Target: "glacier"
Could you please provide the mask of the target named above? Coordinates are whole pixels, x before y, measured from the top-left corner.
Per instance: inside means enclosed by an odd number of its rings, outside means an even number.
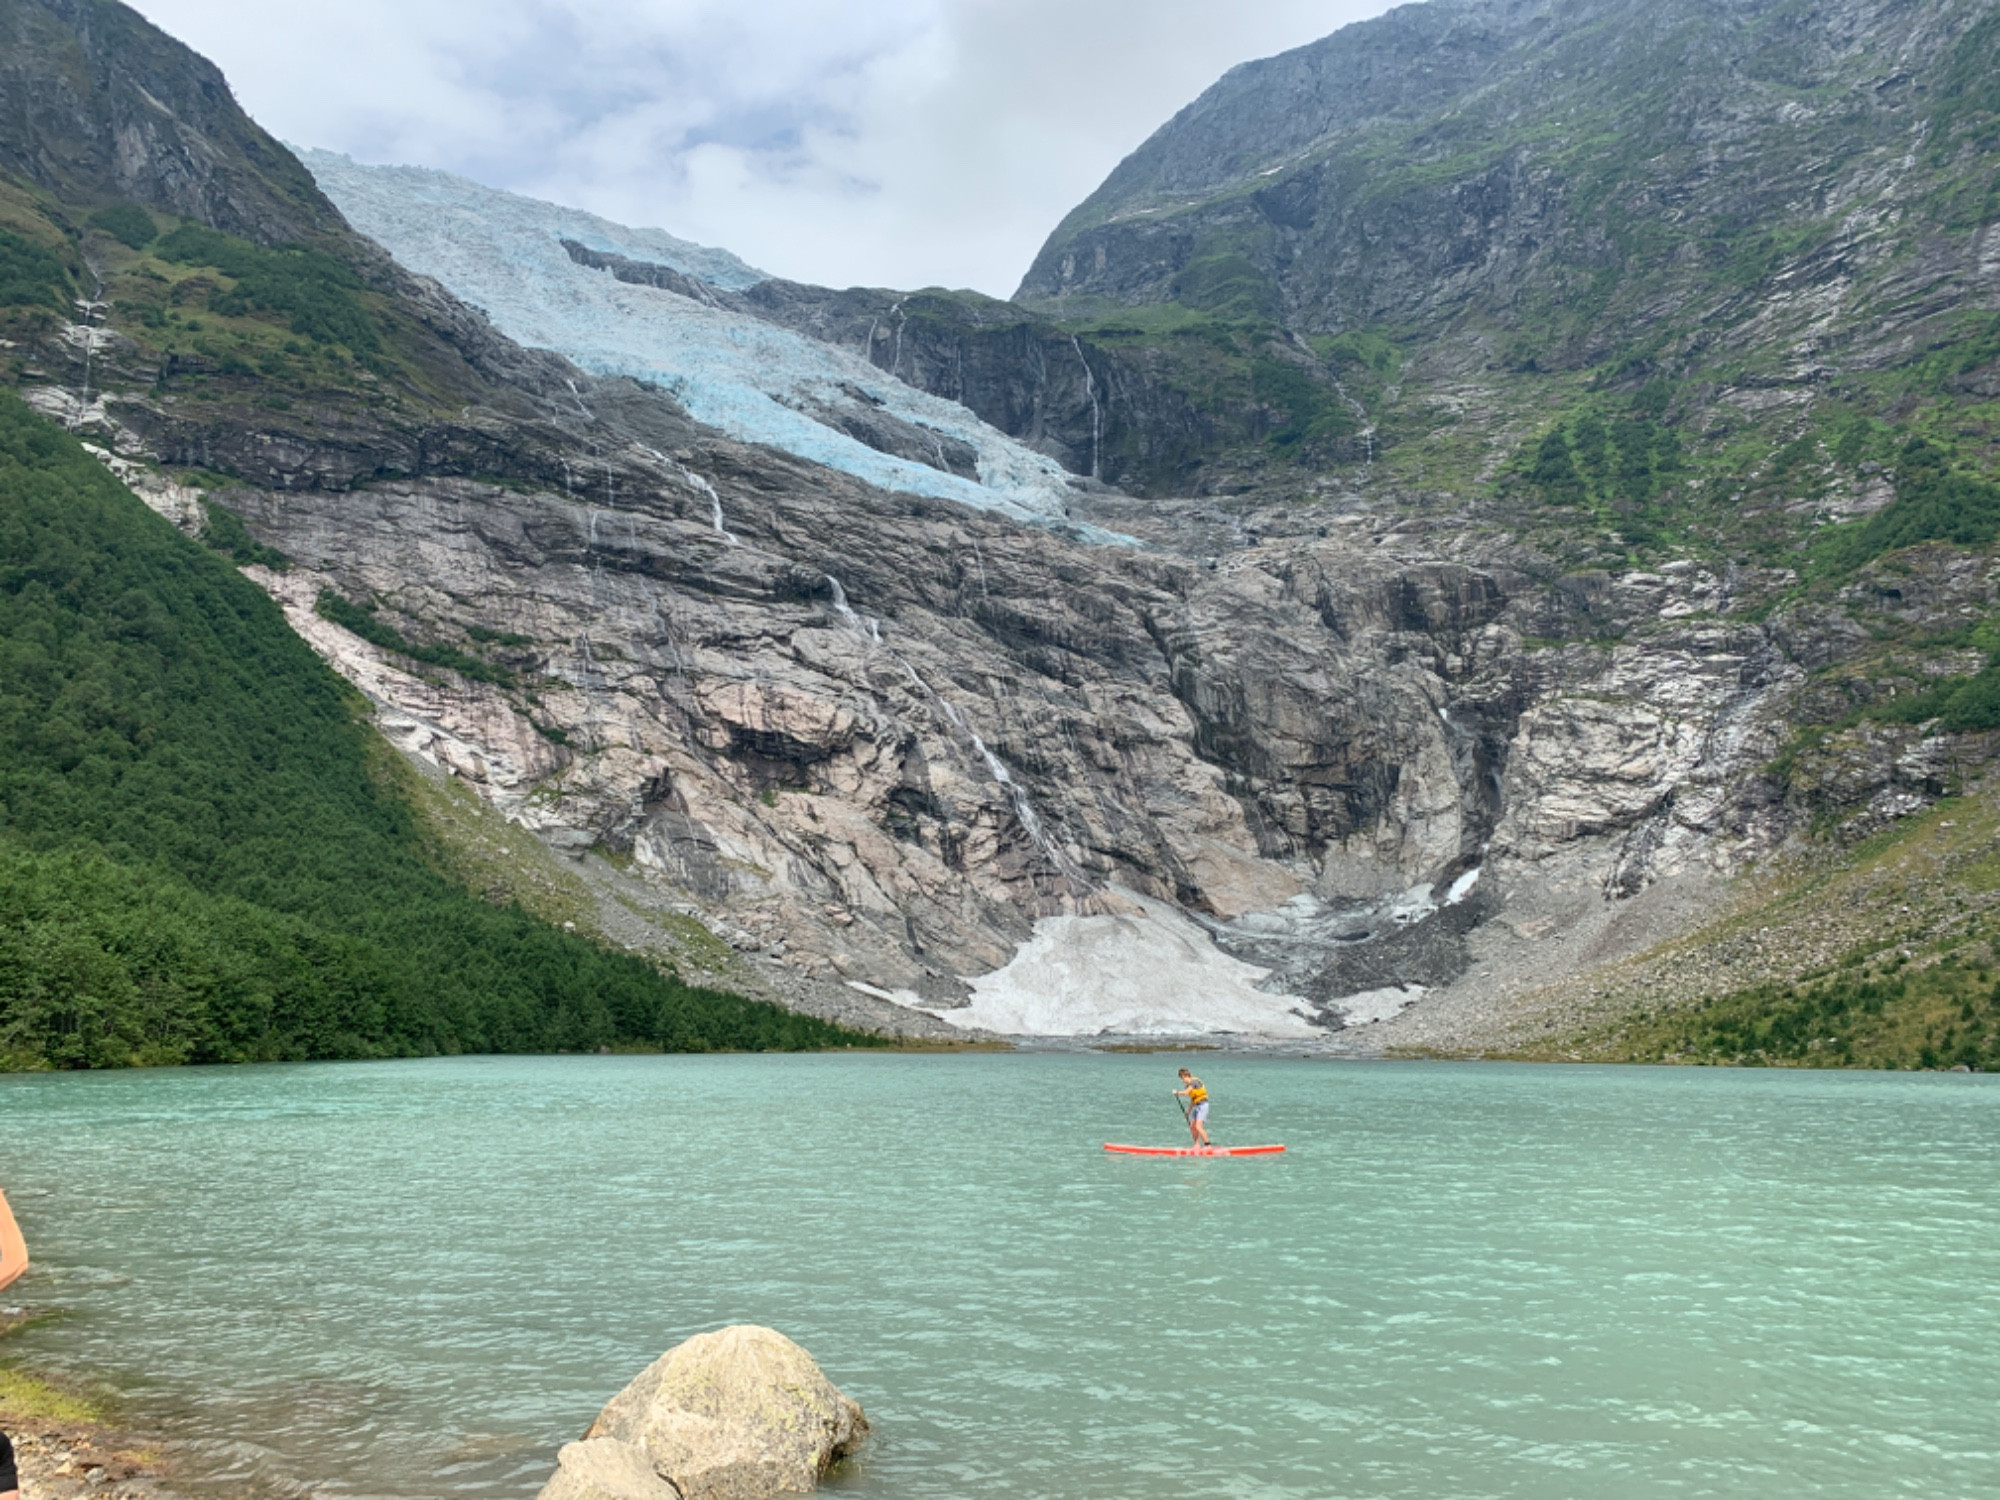
[[[1073,479],[1053,460],[1002,434],[956,403],[916,390],[854,355],[759,319],[654,287],[630,284],[574,261],[561,242],[567,238],[597,252],[662,265],[726,290],[741,290],[769,278],[735,256],[655,230],[628,228],[590,214],[495,189],[431,168],[370,166],[330,151],[294,148],[327,196],[358,231],[374,239],[408,270],[433,278],[520,344],[556,351],[589,373],[632,377],[669,391],[695,419],[740,440],[772,447],[889,490],[958,502],[1037,524],[1065,525]],[[853,406],[859,398],[909,424],[969,445],[976,455],[976,480],[879,451],[808,414]],[[1074,530],[1089,540],[1115,540],[1081,525]]]

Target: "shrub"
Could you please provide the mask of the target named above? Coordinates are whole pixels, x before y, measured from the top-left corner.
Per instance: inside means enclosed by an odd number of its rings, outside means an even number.
[[[156,254],[176,264],[212,267],[234,280],[234,287],[209,295],[209,310],[225,317],[265,311],[287,317],[293,333],[324,343],[339,343],[357,354],[375,353],[381,343],[370,317],[358,298],[363,284],[349,267],[322,251],[299,247],[266,249],[198,225],[183,225],[160,240]]]
[[[50,306],[66,310],[73,291],[73,282],[63,262],[47,249],[12,232],[0,230],[0,306]]]
[[[321,590],[314,605],[317,613],[377,646],[416,661],[449,669],[471,679],[504,685],[513,681],[512,672],[447,645],[412,642],[379,617],[372,605],[357,604],[330,590]]]
[[[259,564],[278,570],[288,569],[290,560],[281,552],[258,543],[235,512],[210,499],[203,498],[202,505],[206,519],[201,538],[205,544],[241,565]]]
[[[152,243],[158,235],[158,228],[146,210],[135,203],[120,203],[100,210],[91,216],[90,224],[101,229],[133,250],[139,250]]]

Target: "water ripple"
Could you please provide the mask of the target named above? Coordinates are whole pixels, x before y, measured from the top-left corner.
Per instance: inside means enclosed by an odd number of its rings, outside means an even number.
[[[43,1267],[16,1295],[76,1313],[20,1336],[25,1357],[110,1377],[184,1438],[218,1491],[335,1497],[528,1496],[609,1394],[680,1337],[733,1320],[769,1322],[796,1336],[871,1410],[881,1437],[835,1489],[886,1500],[1002,1492],[1120,1500],[1164,1490],[1275,1500],[1368,1495],[1498,1497],[1960,1494],[2000,1447],[2000,1093],[1984,1078],[1309,1063],[1219,1056],[1205,1070],[1223,1139],[1286,1139],[1290,1155],[1256,1162],[1105,1158],[1098,1141],[1175,1134],[1170,1062],[1155,1057],[1040,1056],[489,1059],[0,1079],[0,1169]]]

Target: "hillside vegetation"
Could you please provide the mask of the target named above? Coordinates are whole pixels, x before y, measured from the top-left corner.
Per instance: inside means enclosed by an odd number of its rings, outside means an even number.
[[[381,750],[350,694],[251,583],[143,508],[68,436],[0,394],[0,1053],[11,1066],[85,1066],[636,1046],[680,1050],[827,1046],[859,1039],[814,1019],[683,984],[517,910],[484,903],[433,868],[409,810],[370,769]]]
[[[1583,1024],[1512,1048],[1510,1054],[1537,1060],[1643,1062],[1746,1066],[2000,1069],[2000,787],[1984,782],[1843,850],[1822,846],[1803,850],[1746,880],[1721,914],[1691,932],[1610,971],[1560,985],[1560,1008]]]

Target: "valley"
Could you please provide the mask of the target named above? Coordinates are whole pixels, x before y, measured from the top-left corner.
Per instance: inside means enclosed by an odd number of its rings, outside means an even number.
[[[1771,949],[1816,967],[1770,882],[1848,862],[1950,796],[1981,798],[1994,751],[2000,239],[1989,18],[1974,5],[1826,3],[1804,29],[1786,8],[1433,2],[1233,72],[1152,138],[1056,231],[1014,300],[778,283],[726,253],[423,172],[287,151],[234,108],[213,69],[127,13],[7,0],[5,88],[27,105],[0,134],[3,367],[33,410],[83,443],[154,510],[243,569],[415,767],[447,867],[680,975],[861,1029],[935,1041],[1006,1033],[1270,1040],[1339,1051],[1569,1053],[1639,1004],[1607,976],[1736,902],[1776,900]],[[1769,974],[1715,966],[1674,1004],[1750,1006]],[[1159,963],[1145,1005],[1112,1002],[1088,976],[1134,951]],[[1949,1055],[1982,1066],[1998,1048],[1990,994],[1974,993]],[[1900,1066],[1946,1055],[1915,1039],[1867,1055]]]

